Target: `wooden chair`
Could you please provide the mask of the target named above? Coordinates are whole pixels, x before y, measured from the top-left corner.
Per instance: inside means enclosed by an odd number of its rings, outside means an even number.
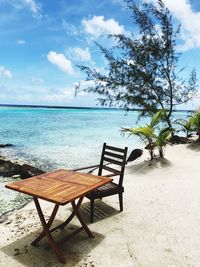
[[[112,182],[98,188],[85,196],[89,199],[90,199],[90,220],[91,224],[93,222],[94,212],[94,205],[95,199],[101,199],[108,196],[112,195],[117,194],[119,195],[119,199],[120,211],[123,211],[123,194],[124,190],[123,183],[124,172],[125,168],[127,152],[128,148],[126,147],[122,149],[117,147],[110,146],[105,143],[104,142],[103,146],[100,163],[99,165],[95,165],[76,169],[76,171],[87,169],[98,168],[98,175],[100,176],[115,177],[116,175],[115,181]],[[108,165],[113,164],[110,166]]]

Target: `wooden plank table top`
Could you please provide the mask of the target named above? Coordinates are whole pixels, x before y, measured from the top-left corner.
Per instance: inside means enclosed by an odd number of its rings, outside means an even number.
[[[80,197],[85,195],[95,189],[107,183],[112,181],[112,179],[107,177],[100,176],[71,171],[69,170],[60,169],[55,171],[43,174],[22,180],[11,183],[6,185],[6,189],[7,188],[21,192],[37,198],[43,199],[60,205],[64,205]]]

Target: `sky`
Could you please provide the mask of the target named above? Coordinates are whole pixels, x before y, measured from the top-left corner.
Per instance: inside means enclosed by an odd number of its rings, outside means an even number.
[[[103,72],[106,67],[106,62],[95,43],[95,41],[105,46],[113,45],[112,41],[105,38],[106,34],[130,33],[136,31],[129,13],[125,7],[122,0],[9,0],[0,0],[0,104],[20,104],[43,105],[74,106],[97,106],[96,96],[83,93],[81,93],[75,98],[74,89],[77,84],[85,79],[85,75],[77,67],[77,65],[85,65]],[[174,18],[175,23],[181,23],[180,42],[177,48],[178,52],[182,52],[179,62],[180,68],[184,67],[183,75],[188,75],[194,67],[196,69],[198,78],[200,81],[200,29],[199,25],[200,19],[200,0],[164,0],[164,2],[171,12]],[[195,99],[180,108],[195,108],[199,106],[199,93]],[[136,0],[140,3],[145,2],[154,2],[154,0]]]

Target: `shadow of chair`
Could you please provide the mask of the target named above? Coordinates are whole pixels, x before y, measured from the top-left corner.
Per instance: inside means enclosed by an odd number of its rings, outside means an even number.
[[[89,169],[93,169],[93,170],[98,168],[98,176],[114,177],[113,181],[92,191],[92,192],[86,195],[87,198],[90,199],[90,222],[92,223],[93,222],[94,214],[94,208],[95,200],[98,199],[102,199],[103,197],[107,197],[113,195],[118,194],[119,198],[120,211],[123,211],[123,194],[124,190],[123,183],[124,173],[126,161],[127,152],[128,148],[127,147],[123,148],[113,147],[115,146],[110,146],[105,143],[103,145],[101,156],[100,164],[91,166],[84,167],[76,169],[73,171],[77,171]],[[107,166],[111,164],[113,165],[109,166]]]
[[[102,201],[99,199],[97,200],[95,200],[94,215],[94,220],[97,221],[101,221],[109,219],[118,214],[118,211],[113,207],[104,201]],[[82,217],[88,226],[90,223],[90,200],[88,203],[88,201],[81,204],[80,211]]]

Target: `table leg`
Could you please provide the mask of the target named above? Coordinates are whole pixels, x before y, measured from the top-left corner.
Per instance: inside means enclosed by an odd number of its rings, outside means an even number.
[[[64,242],[72,237],[76,234],[83,230],[85,230],[89,237],[94,237],[94,236],[86,224],[79,211],[82,202],[84,197],[81,197],[78,201],[76,205],[75,200],[71,202],[72,208],[72,212],[68,218],[67,217],[66,221],[55,227],[51,229],[50,228],[53,222],[58,210],[59,206],[60,205],[56,204],[53,210],[48,222],[47,223],[45,219],[41,208],[38,200],[35,196],[33,199],[34,199],[35,204],[41,223],[43,227],[43,230],[39,235],[32,243],[32,245],[36,246],[42,238],[47,237],[48,241],[58,258],[61,263],[66,263],[66,259],[64,257],[62,253],[57,245],[58,244],[64,243]],[[55,231],[57,228],[62,229],[66,227],[71,221],[76,215],[78,219],[81,224],[81,227],[75,231],[70,235],[64,238],[59,242],[56,244],[54,240],[51,235],[51,232]]]
[[[34,200],[37,211],[41,222],[44,230],[43,231],[41,234],[41,235],[45,234],[46,238],[47,236],[48,241],[51,246],[57,257],[61,263],[66,263],[66,260],[62,253],[56,244],[51,235],[49,229],[50,226],[46,222],[40,206],[38,199],[34,197]],[[55,207],[52,213],[52,215],[49,221],[52,221],[51,223],[52,223],[54,218],[55,218],[55,215],[58,209],[58,208]],[[39,242],[36,238],[35,242],[32,243],[35,243]],[[40,236],[38,238],[39,240],[42,239]]]
[[[74,201],[74,207],[71,201],[72,207],[73,209],[71,214],[70,215],[66,220],[66,221],[59,225],[58,228],[63,229],[67,226],[65,225],[68,225],[72,219],[76,216],[77,211],[80,207],[84,197],[81,197],[78,201],[76,205],[74,200],[73,203]]]
[[[75,214],[79,220],[83,228],[87,233],[90,238],[94,238],[94,236],[83,219],[79,211],[79,207],[81,206],[76,205],[74,200],[73,202],[71,202],[73,209],[73,210],[75,213]]]
[[[82,226],[82,227],[86,232],[90,238],[94,236],[88,227],[80,214],[79,209],[80,207],[84,197],[81,197],[78,201],[76,205],[75,200],[71,202],[72,208],[73,209],[71,214],[64,223],[60,224],[57,228],[64,229],[75,216],[77,216],[77,217],[79,220]]]
[[[56,204],[53,210],[48,222],[47,221],[46,225],[48,228],[49,230],[53,222],[59,208],[59,205]],[[46,236],[44,229],[40,234],[31,244],[34,246],[36,246],[39,242],[39,241],[45,237],[45,234]]]

